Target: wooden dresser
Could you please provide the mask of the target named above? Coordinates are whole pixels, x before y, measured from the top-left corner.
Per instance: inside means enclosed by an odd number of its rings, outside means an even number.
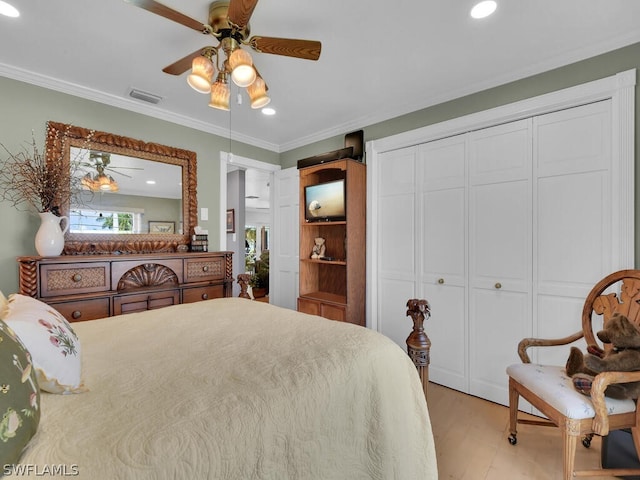
[[[20,293],[39,299],[54,307],[70,321],[82,321],[179,304],[232,296],[232,252],[224,252],[138,254],[41,257],[36,256],[18,257]]]

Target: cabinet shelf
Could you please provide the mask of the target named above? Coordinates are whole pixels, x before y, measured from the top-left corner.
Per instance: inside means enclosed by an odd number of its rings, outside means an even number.
[[[332,260],[312,259],[302,259],[299,261],[304,262],[315,263],[320,264],[339,265],[346,266],[347,262],[344,260]]]
[[[344,305],[348,302],[345,296],[331,293],[327,292],[317,291],[315,292],[311,292],[301,296],[303,298],[321,301],[324,302],[329,302]]]
[[[299,286],[298,311],[322,316],[329,319],[365,325],[365,274],[366,262],[365,253],[366,237],[366,164],[350,159],[345,159],[300,169],[300,191]],[[304,193],[307,186],[330,182],[337,180],[345,180],[345,207],[346,219],[334,221],[307,221],[305,215],[305,202]],[[313,259],[311,255],[317,238],[324,239],[324,255],[336,260]]]
[[[302,220],[301,225],[304,227],[328,226],[335,225],[346,225],[347,221],[346,220],[334,221],[314,221],[310,222]]]

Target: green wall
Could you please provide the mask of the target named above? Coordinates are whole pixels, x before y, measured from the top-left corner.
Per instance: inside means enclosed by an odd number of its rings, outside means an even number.
[[[209,222],[200,222],[210,233],[213,242],[212,249],[217,249],[219,204],[217,188],[203,188],[203,185],[219,185],[219,151],[229,151],[229,139],[124,110],[0,77],[0,104],[2,108],[2,120],[0,128],[0,142],[14,153],[30,139],[32,130],[41,146],[44,142],[45,126],[48,119],[195,151],[198,158],[198,206],[209,208]],[[605,77],[634,68],[640,68],[640,43],[521,80],[420,110],[383,122],[363,127],[365,142],[426,126]],[[16,210],[7,204],[0,202],[0,220],[4,226],[3,240],[0,244],[0,290],[8,294],[17,290],[16,256],[36,254],[33,242],[39,222],[37,217]],[[285,168],[296,166],[297,160],[344,147],[344,134],[279,154],[234,141],[231,145],[234,154],[275,164],[279,163]],[[640,239],[640,207],[636,212],[636,239]],[[636,119],[640,108],[640,92],[636,86]],[[636,267],[640,258],[638,240],[636,240]],[[636,168],[636,185],[640,185],[640,169]],[[638,157],[638,140],[640,136],[636,133],[636,164]],[[637,186],[636,203],[640,191]],[[636,132],[640,124],[636,120]]]
[[[0,122],[0,143],[11,152],[17,152],[31,140],[32,131],[38,145],[44,146],[46,122],[50,120],[127,136],[142,140],[190,150],[196,152],[198,165],[198,206],[209,208],[209,221],[199,223],[210,232],[212,250],[218,248],[219,228],[219,189],[210,187],[219,185],[219,165],[220,151],[229,151],[230,141],[226,138],[139,114],[9,79],[0,77],[0,110],[2,118]],[[16,257],[24,255],[36,255],[34,240],[39,223],[39,218],[26,212],[18,211],[7,202],[0,202],[0,221],[4,229],[0,246],[0,290],[6,294],[18,291],[18,279]],[[277,153],[232,141],[230,150],[237,155],[277,164],[279,160]],[[0,146],[0,156],[6,158],[6,153]]]

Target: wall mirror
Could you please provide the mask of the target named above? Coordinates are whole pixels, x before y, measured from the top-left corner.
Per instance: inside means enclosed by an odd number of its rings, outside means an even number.
[[[195,152],[162,145],[60,123],[48,122],[46,148],[48,161],[62,160],[79,179],[86,192],[78,204],[61,206],[61,214],[70,218],[70,227],[65,237],[65,248],[63,254],[145,253],[174,252],[182,244],[187,245],[197,222],[197,164]]]

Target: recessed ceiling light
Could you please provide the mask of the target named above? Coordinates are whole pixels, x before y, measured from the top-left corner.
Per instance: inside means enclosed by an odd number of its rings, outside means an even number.
[[[270,107],[266,107],[261,110],[264,115],[270,115],[268,116],[275,115],[276,112],[274,108]]]
[[[3,1],[0,1],[0,14],[3,15],[10,17],[18,17],[20,14],[18,10],[10,4]]]
[[[147,180],[146,183],[150,185],[152,185],[156,184],[156,181],[152,180]]]
[[[477,19],[484,18],[490,15],[495,11],[497,7],[497,3],[493,0],[486,0],[478,3],[473,7],[470,13],[472,17]]]

